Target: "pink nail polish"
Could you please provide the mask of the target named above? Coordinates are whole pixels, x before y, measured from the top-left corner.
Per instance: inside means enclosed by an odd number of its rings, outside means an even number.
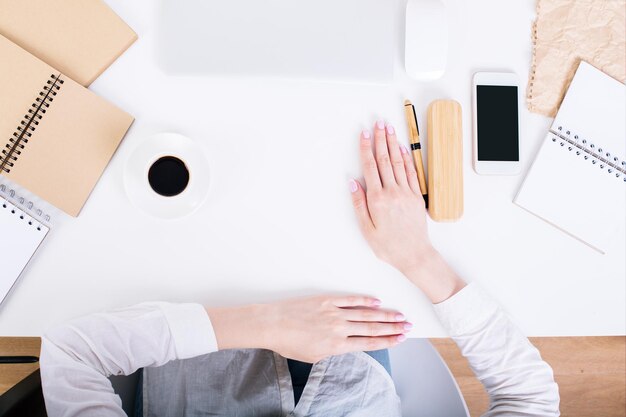
[[[372,305],[376,306],[380,306],[382,303],[382,301],[378,299],[376,299],[372,301]]]
[[[413,327],[414,326],[410,323],[407,322],[403,324],[405,325],[403,326],[404,330],[408,330],[407,331],[412,329]]]
[[[406,340],[406,336],[404,335],[398,335],[397,337],[397,341],[400,342],[402,342]]]
[[[349,186],[351,193],[355,193],[358,189],[358,185],[356,181],[354,179],[350,179],[349,184]]]
[[[384,130],[385,128],[385,122],[381,119],[376,122],[376,127],[381,130]]]
[[[371,137],[370,132],[366,129],[365,128],[362,132],[362,137],[365,139],[369,140]]]
[[[399,313],[397,315],[396,313],[395,320],[400,322],[405,320],[405,316],[403,314]]]
[[[395,134],[395,130],[393,126],[391,125],[387,125],[386,128],[388,134],[391,135]]]
[[[408,152],[407,148],[403,145],[400,145],[401,153],[403,154],[407,154]]]

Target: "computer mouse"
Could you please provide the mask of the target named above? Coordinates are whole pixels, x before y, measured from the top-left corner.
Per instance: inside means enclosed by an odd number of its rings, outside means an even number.
[[[441,0],[408,0],[406,11],[405,65],[406,71],[409,76],[417,80],[424,81],[434,80],[442,77],[446,69],[448,46],[448,25],[446,8]]]

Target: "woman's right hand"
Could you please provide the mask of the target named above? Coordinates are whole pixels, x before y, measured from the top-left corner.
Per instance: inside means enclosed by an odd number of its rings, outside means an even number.
[[[307,298],[291,299],[269,304],[257,305],[229,308],[207,308],[216,336],[219,349],[244,348],[265,348],[276,352],[284,357],[310,363],[316,362],[326,357],[356,351],[369,351],[390,348],[405,340],[405,335],[412,327],[400,313],[379,308],[381,302],[374,298],[362,296],[317,296]]]

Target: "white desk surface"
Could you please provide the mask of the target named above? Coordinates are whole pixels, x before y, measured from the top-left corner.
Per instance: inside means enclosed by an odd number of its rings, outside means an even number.
[[[423,132],[427,103],[438,98],[454,98],[463,106],[465,215],[457,224],[429,224],[433,243],[463,278],[478,282],[500,302],[529,336],[626,334],[626,302],[624,244],[610,255],[601,255],[511,203],[552,120],[521,109],[523,175],[511,177],[480,177],[472,170],[471,123],[471,75],[478,70],[515,70],[525,91],[531,56],[530,30],[534,15],[534,0],[512,2],[447,0],[451,30],[448,69],[443,79],[425,84],[408,79],[402,68],[400,44],[395,82],[384,86],[259,78],[167,77],[155,61],[156,9],[153,0],[106,0],[138,34],[140,39],[91,86],[92,90],[133,114],[137,119],[78,218],[59,217],[43,246],[0,310],[0,335],[40,335],[49,327],[80,315],[148,300],[184,301],[218,305],[276,300],[284,297],[332,292],[364,293],[381,297],[386,307],[400,308],[416,326],[413,336],[444,336],[425,298],[398,273],[376,259],[359,233],[350,200],[347,178],[360,175],[357,151],[358,133],[382,117],[396,126],[401,138],[407,138],[402,102],[407,97],[415,103]],[[123,171],[126,160],[137,145],[158,132],[179,132],[199,142],[209,158],[213,184],[207,201],[192,217],[166,222],[148,216],[131,205],[123,187]],[[368,65],[366,56],[354,65]]]

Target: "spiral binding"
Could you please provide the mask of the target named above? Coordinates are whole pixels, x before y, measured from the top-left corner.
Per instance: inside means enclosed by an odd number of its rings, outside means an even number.
[[[562,147],[567,147],[567,151],[574,152],[584,160],[598,166],[600,170],[604,170],[609,174],[617,178],[623,178],[623,181],[626,182],[626,160],[622,160],[617,156],[613,155],[610,150],[604,149],[589,141],[581,138],[577,135],[566,129],[559,125],[556,131],[550,130],[553,135],[552,142],[558,143]]]
[[[51,216],[39,207],[35,206],[35,203],[26,197],[14,188],[5,184],[0,184],[0,197],[16,206],[19,206],[23,211],[28,212],[31,216],[44,224],[51,225]]]
[[[60,88],[64,81],[60,79],[58,75],[52,74],[41,91],[39,93],[34,103],[32,103],[27,113],[21,121],[9,141],[1,151],[0,160],[0,172],[10,173],[11,169],[15,164],[40,122]]]
[[[10,211],[10,213],[14,215],[19,217],[19,219],[25,221],[30,226],[36,228],[37,231],[47,231],[45,226],[44,226],[36,220],[16,206],[9,201],[0,196],[0,209]]]

